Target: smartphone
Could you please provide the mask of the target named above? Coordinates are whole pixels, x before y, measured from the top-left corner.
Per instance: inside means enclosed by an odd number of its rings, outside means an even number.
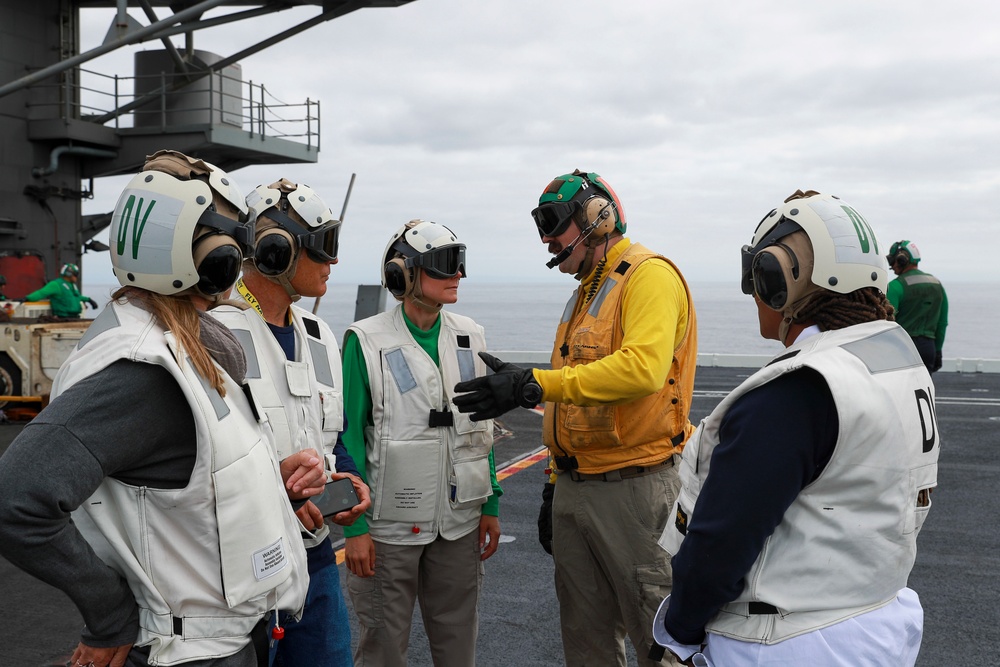
[[[329,518],[341,512],[351,509],[360,502],[350,478],[343,478],[326,483],[323,493],[310,499],[320,510],[324,518]]]

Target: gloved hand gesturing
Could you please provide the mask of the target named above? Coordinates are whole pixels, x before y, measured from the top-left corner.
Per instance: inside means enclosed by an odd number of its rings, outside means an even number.
[[[95,300],[91,298],[87,298],[86,302],[91,308],[95,310],[99,308],[98,304]]]
[[[518,406],[529,408],[534,407],[541,401],[542,393],[541,386],[535,380],[531,369],[526,369],[504,362],[485,352],[480,352],[479,356],[494,373],[459,383],[455,386],[454,391],[463,395],[455,396],[454,403],[462,413],[472,413],[471,420],[478,421],[495,418]]]

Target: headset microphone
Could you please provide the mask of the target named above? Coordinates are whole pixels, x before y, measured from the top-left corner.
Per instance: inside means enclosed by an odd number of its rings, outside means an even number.
[[[572,254],[579,242],[587,239],[596,228],[600,225],[602,221],[610,217],[613,206],[612,201],[608,201],[599,211],[594,221],[581,231],[579,235],[565,248],[546,263],[547,268],[554,268],[566,260]]]
[[[575,248],[575,244],[571,243],[555,256],[546,263],[547,268],[554,268],[563,262],[571,255]]]

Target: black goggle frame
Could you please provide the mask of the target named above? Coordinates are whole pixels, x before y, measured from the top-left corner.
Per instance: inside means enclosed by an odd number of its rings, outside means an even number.
[[[467,276],[465,267],[466,261],[466,246],[462,244],[457,244],[431,250],[415,256],[406,258],[404,262],[407,268],[420,268],[433,278],[440,279],[451,278],[460,274],[463,278]]]
[[[582,209],[580,201],[572,200],[567,202],[548,202],[537,207],[531,211],[531,215],[537,227],[540,237],[556,237],[563,233],[572,221],[573,215]]]
[[[297,221],[277,208],[271,208],[264,211],[261,215],[272,220],[294,237],[299,247],[305,250],[311,259],[319,263],[331,263],[336,261],[338,257],[341,222],[337,221],[330,226],[318,229],[311,229]]]

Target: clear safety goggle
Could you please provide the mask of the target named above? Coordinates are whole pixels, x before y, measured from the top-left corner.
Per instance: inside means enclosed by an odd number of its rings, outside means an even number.
[[[452,278],[460,273],[462,277],[466,277],[465,263],[466,259],[466,245],[458,244],[435,249],[405,260],[405,264],[409,267],[419,267],[433,278],[440,279]]]

